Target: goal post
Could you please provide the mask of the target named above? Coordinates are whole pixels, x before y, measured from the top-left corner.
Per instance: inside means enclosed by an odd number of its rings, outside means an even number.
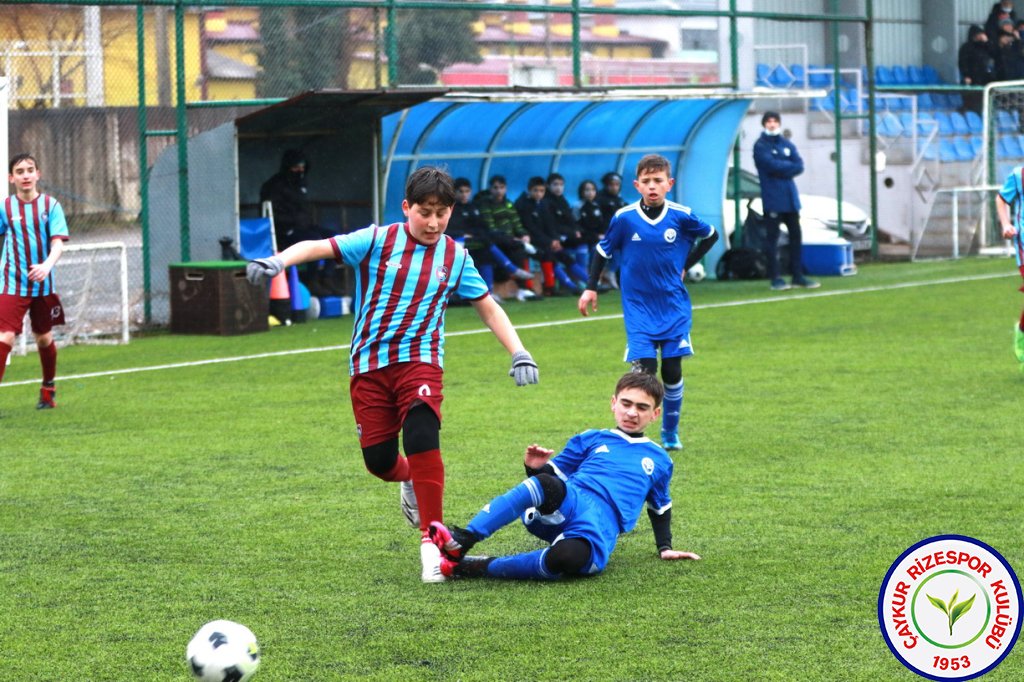
[[[1001,187],[1007,175],[1015,168],[1024,164],[1024,80],[994,82],[985,87],[983,102],[983,141],[984,183],[989,187]],[[981,234],[981,247],[998,247],[1004,243],[999,230],[995,210],[994,193],[990,193],[990,197]]]
[[[68,244],[53,271],[56,292],[61,300],[66,323],[53,329],[55,339],[64,345],[88,343],[98,344],[124,344],[129,342],[131,333],[131,306],[128,271],[128,247],[121,240],[81,244]],[[30,327],[27,317],[20,343],[20,350],[23,355],[29,348]]]

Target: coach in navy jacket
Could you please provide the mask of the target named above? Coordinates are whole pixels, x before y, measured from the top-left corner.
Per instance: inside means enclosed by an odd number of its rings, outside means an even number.
[[[763,132],[754,145],[753,154],[760,181],[762,204],[767,226],[766,247],[772,289],[781,290],[791,288],[780,275],[777,248],[781,224],[786,224],[788,232],[790,269],[792,274],[792,285],[813,288],[819,285],[807,279],[803,273],[801,252],[802,242],[799,213],[801,205],[794,178],[804,171],[803,161],[793,143],[781,135],[781,116],[776,112],[768,111],[762,117]]]

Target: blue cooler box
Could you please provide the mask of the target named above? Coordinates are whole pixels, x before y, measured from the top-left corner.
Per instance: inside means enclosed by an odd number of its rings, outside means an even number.
[[[852,246],[850,242],[844,239],[838,238],[830,242],[808,243],[802,243],[802,259],[805,271],[808,275],[825,276],[835,275],[844,276],[856,274],[857,269],[854,263]]]

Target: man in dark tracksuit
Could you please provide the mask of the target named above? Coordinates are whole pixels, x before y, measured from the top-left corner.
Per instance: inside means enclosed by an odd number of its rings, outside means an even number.
[[[791,288],[781,276],[778,255],[778,242],[780,234],[780,224],[786,224],[788,232],[788,250],[793,286],[816,288],[821,285],[804,277],[802,262],[802,238],[799,213],[801,206],[798,192],[793,178],[803,172],[804,164],[794,144],[781,135],[781,116],[776,112],[769,111],[761,118],[764,131],[754,145],[753,154],[760,181],[763,213],[767,224],[766,253],[772,290],[783,290]]]

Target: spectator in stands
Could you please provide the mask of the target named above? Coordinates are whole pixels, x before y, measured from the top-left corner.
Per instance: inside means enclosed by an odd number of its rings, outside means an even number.
[[[802,237],[799,212],[801,205],[794,178],[803,172],[804,164],[794,144],[782,135],[780,113],[769,111],[762,116],[763,132],[754,145],[753,153],[761,187],[762,205],[767,226],[766,247],[772,290],[787,290],[791,286],[781,277],[778,254],[778,246],[781,224],[787,225],[789,263],[792,276],[792,287],[817,288],[820,284],[805,277],[802,265]]]
[[[1002,0],[994,4],[986,21],[985,30],[991,44],[994,45],[997,43],[998,35],[1001,30],[1002,21],[1009,20],[1011,25],[1015,25],[1017,21],[1017,16],[1013,6],[1012,0]]]
[[[266,181],[260,189],[260,202],[270,201],[272,205],[277,249],[280,251],[300,241],[325,239],[335,236],[333,232],[321,228],[314,222],[312,205],[309,199],[306,179],[309,169],[309,163],[301,150],[290,149],[284,152],[278,172]],[[324,261],[310,263],[300,277],[313,296],[339,296],[344,294],[336,264],[331,258]]]
[[[589,270],[589,264],[597,244],[604,236],[606,227],[603,221],[600,207],[596,204],[597,187],[593,180],[586,179],[578,186],[578,197],[580,202],[573,211],[584,242],[588,245],[587,256],[587,262],[583,265]]]
[[[501,175],[493,175],[488,182],[488,190],[479,192],[474,199],[489,229],[492,242],[514,262],[523,264],[525,270],[529,270],[529,257],[537,251],[531,243],[530,235],[523,226],[516,208],[507,197],[507,179]],[[527,280],[516,296],[520,300],[535,299],[532,280]]]
[[[962,85],[984,86],[994,79],[994,60],[985,31],[978,25],[971,25],[968,32],[968,40],[959,48],[958,63]],[[982,92],[965,92],[963,95],[964,109],[980,113],[982,106]]]
[[[547,179],[547,190],[544,201],[547,205],[564,248],[573,258],[575,263],[585,272],[588,264],[587,252],[588,248],[569,202],[564,194],[565,185],[564,177],[558,173],[550,173]]]
[[[502,280],[509,276],[524,280],[532,279],[532,274],[519,268],[499,249],[492,242],[490,231],[479,209],[472,201],[472,188],[469,179],[460,177],[454,180],[456,199],[449,221],[447,233],[455,240],[463,239],[463,245],[469,253],[495,299],[501,303],[501,299],[493,290],[495,275],[495,266],[499,266],[498,278]]]
[[[532,244],[536,250],[536,259],[540,261],[543,274],[543,289],[545,295],[551,296],[556,294],[556,280],[563,288],[557,292],[582,293],[588,274],[576,265],[574,257],[564,249],[554,221],[545,202],[546,183],[543,177],[535,176],[529,179],[527,191],[520,196],[515,203],[521,222],[530,234]]]
[[[595,200],[601,210],[604,232],[606,232],[609,224],[617,211],[627,204],[621,196],[622,177],[618,172],[608,172],[601,177],[602,188],[598,193]],[[614,260],[606,266],[604,276],[609,286],[618,290],[618,263]]]
[[[1007,20],[1003,22],[1003,29],[1000,33],[995,54],[996,68],[996,80],[1003,81],[1024,79],[1024,55],[1021,50],[1022,45],[1021,41],[1015,32],[1011,23]]]

